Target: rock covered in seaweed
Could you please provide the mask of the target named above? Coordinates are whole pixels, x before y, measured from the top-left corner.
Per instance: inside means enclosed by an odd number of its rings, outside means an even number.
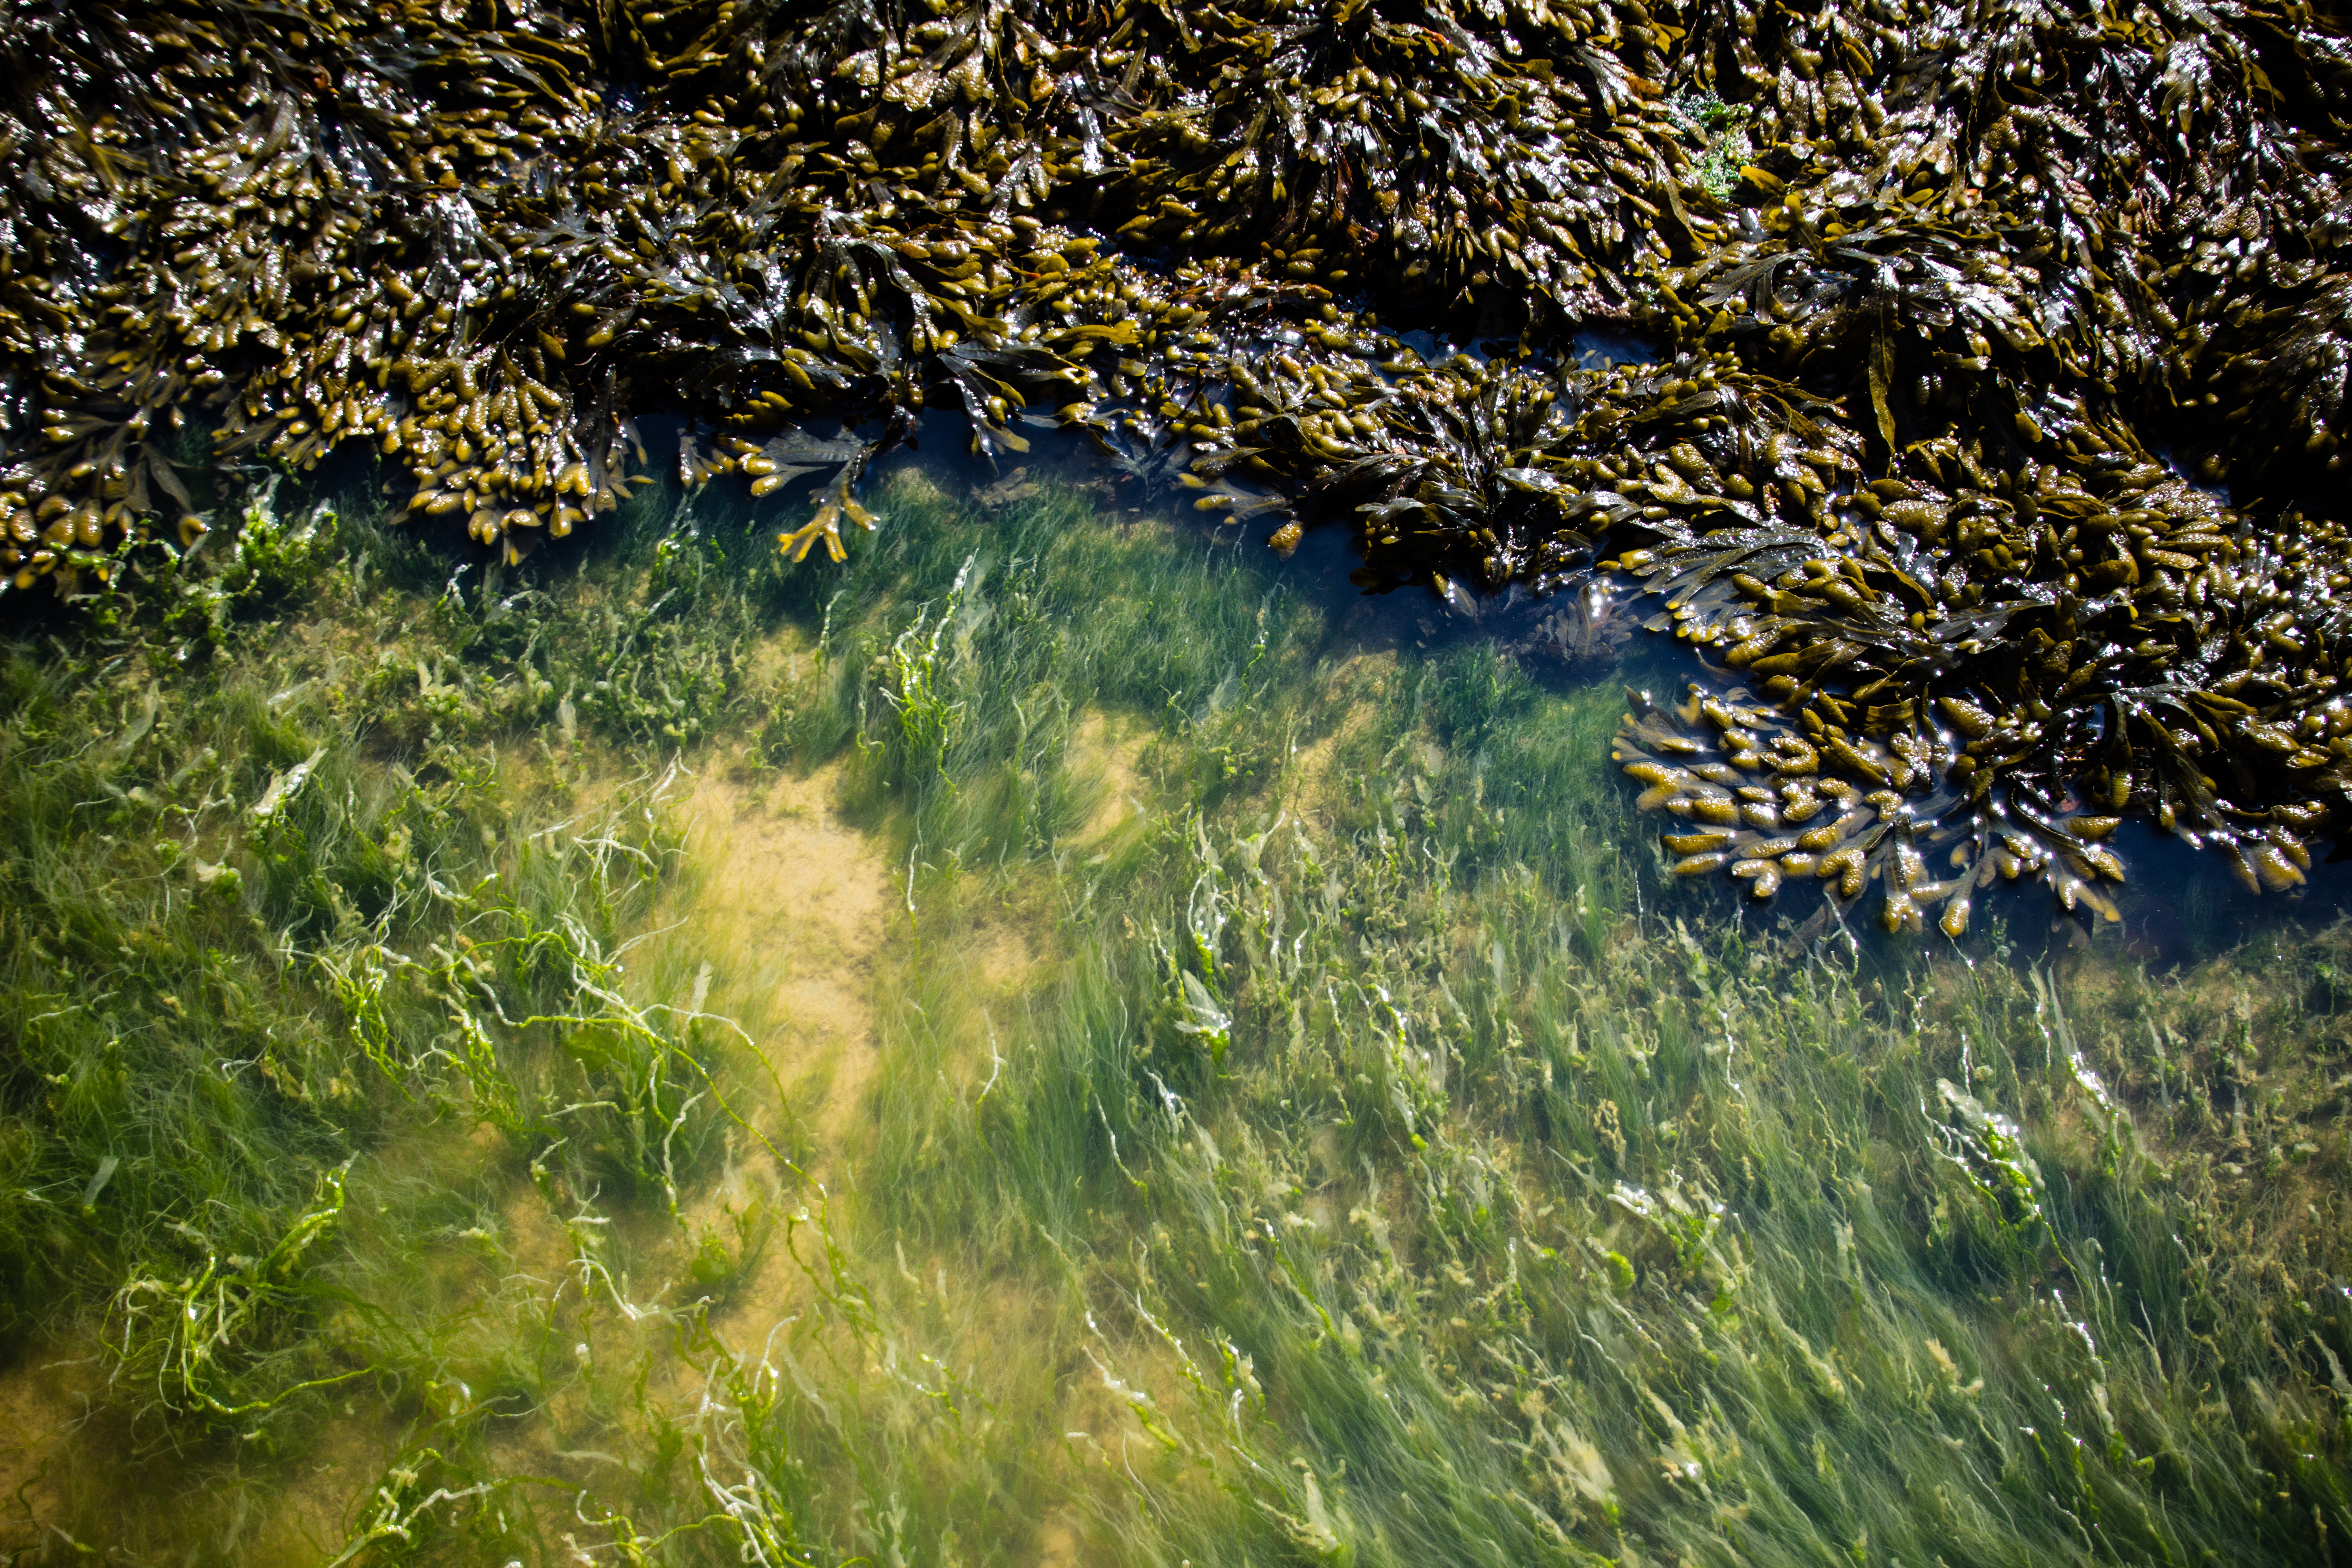
[[[0,195],[7,498],[15,580],[109,571],[108,547],[186,501],[152,433],[199,409],[228,445],[301,466],[343,441],[369,441],[415,481],[410,508],[516,550],[614,505],[645,453],[629,416],[680,405],[698,416],[678,464],[688,481],[739,471],[764,492],[803,467],[768,437],[815,419],[900,417],[945,401],[969,416],[982,447],[1019,449],[1018,413],[1146,447],[1223,401],[1226,365],[1171,363],[1271,319],[1328,337],[1341,250],[1372,246],[1352,285],[1386,284],[1437,304],[1537,285],[1554,321],[1630,300],[1632,269],[1672,249],[1636,186],[1673,186],[1687,149],[1658,109],[1652,31],[1609,12],[1562,12],[1547,25],[1582,61],[1562,78],[1486,16],[1383,19],[1368,8],[840,5],[804,10],[730,4],[439,6],[382,1],[346,7],[18,7],[0,31],[17,99],[0,134],[27,151]],[[856,461],[835,462],[835,503],[792,542],[837,548]],[[1489,257],[1497,199],[1559,232]]]
[[[945,409],[986,453],[1023,450],[1037,428],[1079,428],[1133,472],[1192,485],[1202,510],[1266,520],[1278,548],[1326,520],[1356,531],[1365,582],[1568,588],[1607,562],[1663,593],[1673,626],[1745,671],[1781,726],[1842,731],[1853,755],[1949,755],[1907,788],[1952,794],[1978,834],[2082,797],[2227,846],[2255,883],[2282,881],[2312,835],[2347,831],[2338,609],[2347,573],[2340,439],[2352,299],[2344,190],[2352,82],[2341,26],[2294,5],[1938,8],[1916,0],[1647,5],[1640,0],[1250,0],[1204,6],[857,0],[806,8],[709,0],[500,5],[16,6],[0,25],[0,550],[15,587],[114,574],[152,533],[184,543],[203,529],[166,437],[193,415],[236,450],[300,467],[353,441],[380,452],[414,515],[515,555],[613,507],[654,463],[632,416],[681,410],[680,477],[818,489],[787,549],[840,553],[859,471],[878,443]],[[1649,334],[1658,363],[1572,370],[1573,332],[1598,319]]]

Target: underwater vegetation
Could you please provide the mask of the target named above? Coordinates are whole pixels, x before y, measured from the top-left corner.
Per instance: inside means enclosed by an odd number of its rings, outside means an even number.
[[[434,743],[389,766],[360,743],[373,709],[354,702],[347,648],[306,648],[328,668],[296,676],[283,656],[189,685],[163,643],[134,636],[46,664],[11,647],[0,680],[6,738],[0,788],[28,837],[1,862],[5,1189],[0,1195],[0,1337],[12,1361],[61,1343],[86,1371],[79,1415],[92,1428],[80,1463],[13,1471],[12,1526],[28,1515],[28,1492],[52,1504],[40,1534],[70,1546],[85,1521],[56,1507],[58,1492],[135,1467],[167,1496],[179,1485],[207,1493],[203,1527],[164,1511],[107,1524],[113,1548],[137,1554],[174,1528],[227,1561],[252,1552],[254,1478],[296,1466],[331,1412],[360,1409],[401,1423],[527,1405],[565,1381],[564,1361],[523,1331],[483,1354],[460,1342],[519,1305],[497,1280],[518,1238],[507,1183],[536,1190],[552,1214],[554,1263],[589,1299],[614,1291],[604,1230],[614,1207],[669,1208],[713,1161],[730,1099],[706,1066],[723,1049],[675,1010],[642,1010],[621,993],[619,953],[655,878],[677,854],[653,776],[570,819],[533,817],[493,748]],[[10,1450],[38,1436],[37,1406],[12,1401]],[[349,538],[311,574],[314,585],[341,580]],[[120,721],[93,746],[86,721],[105,709]],[[12,1531],[9,1561],[36,1560]],[[397,1518],[396,1482],[378,1500]]]
[[[804,745],[849,733],[854,784],[908,811],[909,918],[931,942],[1031,892],[1008,826],[1057,868],[1044,916],[1072,934],[1064,978],[1024,1012],[987,1015],[931,965],[908,969],[874,1112],[869,1186],[898,1233],[982,1276],[1048,1235],[1085,1287],[1087,1383],[1099,1379],[1140,1428],[1118,1444],[1091,1418],[1070,1438],[1135,1492],[1092,1503],[1102,1556],[1142,1562],[1796,1562],[2292,1561],[2329,1548],[2346,1514],[2342,1138],[2344,1061],[2333,931],[2262,942],[2167,979],[2116,959],[2014,950],[1974,967],[1920,957],[1843,969],[1798,948],[1643,910],[1643,868],[1620,851],[1631,805],[1601,787],[1613,697],[1548,690],[1541,675],[1474,644],[1420,658],[1359,654],[1295,572],[1253,621],[1174,561],[1143,571],[1155,594],[1102,592],[1143,565],[1037,511],[960,517],[908,488],[887,491],[895,526],[856,561],[824,622],[831,684],[786,727]],[[1133,767],[1156,785],[1139,819],[1099,837],[1012,804],[1049,800],[1062,700],[1167,697]],[[898,704],[913,655],[949,737]]]
[[[10,582],[77,593],[214,525],[181,468],[185,427],[299,469],[344,444],[373,449],[412,516],[515,558],[613,510],[656,468],[815,499],[782,538],[795,559],[874,521],[854,492],[866,463],[941,413],[991,457],[1052,427],[1085,431],[1127,472],[1196,487],[1202,509],[1264,521],[1278,549],[1323,521],[1354,531],[1365,586],[1559,590],[1610,570],[1664,595],[1675,630],[1747,675],[1747,698],[1847,784],[1928,813],[1974,867],[2063,868],[2065,889],[2119,874],[2095,824],[2141,815],[2225,855],[2253,888],[2294,884],[2314,846],[2349,831],[2339,596],[2352,581],[2339,447],[2352,279],[2342,264],[2352,47],[2334,13],[2297,4],[2043,5],[1359,0],[1198,5],[614,0],[548,5],[17,5],[1,25],[0,524]],[[1627,759],[1672,770],[1718,734],[1645,715]],[[1573,334],[1594,322],[1647,340],[1649,363],[1577,369]],[[1923,884],[1871,847],[1861,869],[1896,926],[1917,918]],[[1768,830],[1730,862],[1759,894],[1803,869]],[[677,452],[649,450],[636,418],[684,414]],[[1697,808],[1729,781],[1651,785]]]
[[[1414,650],[1320,571],[1140,522],[1108,527],[1084,490],[969,506],[896,460],[875,486],[891,521],[835,574],[793,569],[742,499],[665,479],[619,510],[579,559],[542,555],[527,585],[462,575],[345,493],[282,483],[160,595],[106,589],[68,637],[12,643],[0,668],[0,798],[27,830],[0,854],[0,965],[10,1070],[0,1080],[0,1401],[54,1378],[72,1428],[29,1480],[0,1433],[0,1552],[14,1562],[455,1563],[1242,1563],[2321,1561],[2352,1526],[2346,1093],[2352,1081],[2352,929],[2301,927],[2275,902],[2164,971],[2133,963],[2116,927],[2038,949],[1985,918],[1975,965],[1885,942],[1851,962],[1745,927],[1622,847],[1634,816],[1604,756],[1621,704],[1477,643]],[[876,884],[870,1073],[824,1110],[776,1047],[728,923],[745,912],[698,902],[685,777],[821,786]]]

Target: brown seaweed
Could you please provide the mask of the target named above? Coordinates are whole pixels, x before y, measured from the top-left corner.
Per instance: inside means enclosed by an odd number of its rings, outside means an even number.
[[[949,419],[991,458],[1076,429],[1133,473],[1191,486],[1201,510],[1258,521],[1279,550],[1323,521],[1354,531],[1366,587],[1559,591],[1611,569],[1656,590],[1656,623],[1729,660],[1776,734],[1843,736],[1822,767],[1965,816],[1979,866],[2012,818],[2061,867],[2077,805],[2148,817],[2229,853],[2252,886],[2292,884],[2315,837],[2348,831],[2338,595],[2350,582],[2340,444],[2352,311],[2345,197],[2352,47],[2333,16],[2278,3],[1944,9],[1908,0],[1818,5],[1360,0],[1215,5],[1008,3],[320,3],[17,6],[0,27],[0,561],[12,588],[77,591],[209,526],[172,460],[184,424],[295,469],[353,443],[377,452],[409,516],[515,557],[613,509],[654,467],[635,417],[682,413],[681,479],[815,489],[783,548],[839,558],[865,461],[924,419]],[[1574,334],[1597,321],[1649,336],[1654,363],[1577,369]],[[1627,756],[1649,766],[1670,709],[1631,721]]]

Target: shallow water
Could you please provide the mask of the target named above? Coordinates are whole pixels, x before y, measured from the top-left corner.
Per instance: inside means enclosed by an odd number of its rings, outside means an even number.
[[[209,653],[140,618],[10,651],[0,776],[25,834],[8,858],[7,1024],[26,1058],[7,1100],[0,1543],[18,1560],[916,1563],[2323,1561],[2352,1522],[2346,1175],[2351,954],[2333,867],[2292,898],[2254,900],[2177,845],[2127,829],[2118,922],[2060,920],[2042,889],[1996,889],[1961,942],[1809,928],[1809,889],[1756,909],[1714,882],[1678,886],[1608,754],[1627,685],[1670,694],[1700,671],[1678,645],[1645,632],[1580,666],[1521,647],[1546,605],[1355,592],[1341,541],[1313,531],[1286,561],[1072,450],[982,473],[926,445],[876,468],[868,501],[884,520],[839,570],[782,565],[770,542],[809,509],[649,491],[614,531],[482,583],[376,522],[355,484],[286,597],[241,605]],[[74,731],[89,700],[154,717],[131,740]]]

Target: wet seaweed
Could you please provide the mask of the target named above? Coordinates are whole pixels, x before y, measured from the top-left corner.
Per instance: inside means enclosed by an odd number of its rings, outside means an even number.
[[[605,513],[672,462],[688,485],[738,475],[756,497],[814,481],[814,511],[781,536],[794,559],[876,521],[855,491],[870,458],[943,415],[984,455],[1021,452],[1040,428],[1082,429],[1127,471],[1192,484],[1202,510],[1265,520],[1279,550],[1326,519],[1356,531],[1367,585],[1559,589],[1608,561],[1662,587],[1696,641],[1790,665],[1759,698],[1872,741],[1930,743],[1947,698],[2011,725],[1952,761],[1980,826],[2086,791],[2256,865],[2347,826],[2333,754],[2345,349],[2343,34],[2326,15],[2263,4],[2074,14],[2033,5],[1957,20],[1920,5],[1114,6],[398,5],[19,10],[10,15],[0,353],[6,564],[18,589],[49,578],[69,595],[226,521],[190,487],[184,431],[299,468],[347,443],[374,449],[414,517],[447,520],[509,561]],[[1574,334],[1598,321],[1647,335],[1659,363],[1614,373],[1574,369]],[[652,450],[638,418],[684,414],[676,452]]]

